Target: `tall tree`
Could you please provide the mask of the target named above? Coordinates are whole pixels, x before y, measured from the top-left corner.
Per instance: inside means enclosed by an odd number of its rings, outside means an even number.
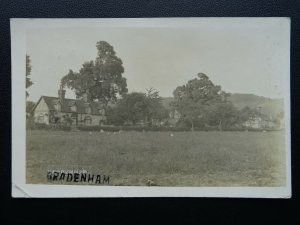
[[[202,73],[198,73],[198,78],[188,81],[186,85],[183,85],[176,88],[173,93],[174,97],[174,101],[170,104],[181,114],[181,119],[191,124],[191,130],[195,130],[194,129],[195,124],[210,125],[214,124],[218,121],[219,128],[222,129],[222,123],[224,119],[228,117],[228,112],[233,110],[233,105],[227,101],[228,94],[221,90],[221,86],[215,84],[210,80],[208,76]]]
[[[97,100],[107,104],[110,101],[116,101],[118,95],[123,95],[128,92],[126,78],[122,77],[124,70],[123,64],[121,59],[117,57],[113,47],[108,43],[104,41],[99,41],[96,45],[98,52],[97,58],[93,61],[85,62],[79,72],[73,72],[71,69],[68,74],[62,78],[61,82],[63,86],[66,86],[71,89],[74,90],[77,97],[82,97],[87,93],[89,100]]]
[[[32,69],[31,62],[29,55],[26,55],[26,89],[30,87],[33,83],[30,78],[30,76],[29,78]],[[26,92],[26,97],[30,96],[29,95],[27,91]]]

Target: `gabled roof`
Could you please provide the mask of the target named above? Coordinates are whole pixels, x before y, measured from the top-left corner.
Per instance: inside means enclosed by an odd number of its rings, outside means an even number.
[[[42,96],[36,105],[38,105],[41,99],[43,98],[47,105],[50,111],[51,110],[56,110],[55,107],[56,104],[61,104],[61,112],[70,112],[68,113],[75,112],[71,110],[72,105],[73,106],[76,105],[77,109],[76,111],[77,113],[86,114],[86,110],[89,106],[92,112],[89,114],[96,115],[100,115],[99,109],[104,109],[104,104],[103,104],[99,102],[91,102],[89,103],[82,100],[68,99],[65,98],[61,100],[60,101],[58,97]],[[35,110],[36,106],[32,109]]]

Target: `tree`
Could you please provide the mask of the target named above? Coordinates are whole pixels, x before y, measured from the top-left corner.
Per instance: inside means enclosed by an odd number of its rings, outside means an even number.
[[[35,103],[31,101],[26,101],[26,113],[31,113],[35,105]]]
[[[29,121],[33,122],[33,116],[32,111],[35,105],[35,103],[31,101],[26,101],[26,120]]]
[[[107,106],[106,109],[106,115],[107,121],[105,121],[109,124],[116,125],[118,126],[123,125],[126,120],[126,119],[123,112],[120,110],[120,106],[119,108],[118,105],[115,107]]]
[[[229,94],[221,90],[221,86],[213,84],[213,83],[208,76],[202,73],[198,73],[198,78],[188,81],[186,85],[183,85],[176,88],[173,93],[174,97],[174,101],[170,104],[181,114],[181,120],[188,122],[191,126],[191,130],[194,130],[195,124],[203,126],[212,125],[218,124],[220,130],[222,130],[222,124],[224,120],[229,117],[230,112],[233,112],[233,106],[227,99]]]
[[[146,98],[144,93],[133,92],[124,96],[123,97],[117,104],[117,105],[114,109],[114,113],[112,114],[116,117],[114,119],[120,123],[129,122],[130,122],[134,125],[140,120],[144,120],[147,114],[147,103]]]
[[[252,117],[254,117],[258,116],[257,111],[248,107],[249,106],[246,106],[240,110],[239,111],[238,116],[239,114],[238,119],[240,123],[242,123],[248,120]]]
[[[124,72],[123,64],[121,59],[117,57],[113,47],[108,43],[104,41],[99,41],[96,45],[98,52],[97,58],[93,61],[85,62],[79,72],[73,72],[71,69],[68,74],[62,78],[61,82],[63,86],[66,86],[71,89],[75,91],[76,96],[80,98],[87,94],[90,101],[96,100],[101,101],[106,104],[110,101],[116,101],[118,95],[123,95],[128,92],[126,78],[122,77],[122,73]]]
[[[26,89],[30,87],[33,83],[30,78],[30,76],[29,78],[32,69],[31,62],[29,55],[26,55]],[[27,91],[26,92],[26,97],[30,96],[29,95]]]
[[[124,95],[122,99],[119,100],[114,108],[109,107],[107,111],[108,117],[108,122],[117,125],[121,125],[126,122],[131,122],[134,126],[138,121],[142,121],[148,125],[152,125],[153,120],[157,120],[160,121],[168,116],[168,113],[161,103],[161,98],[158,93],[159,92],[152,88],[148,90],[147,89],[147,93],[135,92],[128,94]]]
[[[147,104],[146,113],[146,120],[150,126],[151,124],[152,126],[153,120],[157,120],[160,121],[168,117],[168,110],[163,107],[161,100],[162,102],[162,98],[159,96],[159,92],[155,89],[153,88],[149,88],[151,89],[146,90],[147,92],[145,95]]]
[[[209,107],[209,112],[208,110],[209,116],[209,124],[214,126],[218,126],[218,128],[221,132],[223,128],[224,127],[231,126],[237,122],[237,111],[231,102],[223,101],[221,102],[216,103]]]

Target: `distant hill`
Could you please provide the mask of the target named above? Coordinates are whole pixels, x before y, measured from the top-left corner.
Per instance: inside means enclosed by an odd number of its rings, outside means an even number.
[[[231,95],[228,100],[232,102],[236,108],[240,110],[241,109],[247,106],[252,109],[254,108],[261,107],[261,112],[266,115],[275,115],[281,112],[283,112],[283,100],[281,99],[273,99],[255,95],[253,94],[241,94],[237,93],[235,94],[231,94]],[[163,97],[162,99],[162,103],[165,108],[170,110],[171,108],[170,104],[173,100],[173,97]]]
[[[275,115],[279,113],[284,111],[283,108],[284,108],[283,103],[283,99],[273,99],[260,96],[257,96],[253,94],[231,94],[231,95],[228,100],[230,100],[234,105],[237,109],[241,109],[247,106],[250,108],[254,108],[261,107],[261,112],[266,115],[271,115],[269,114]]]

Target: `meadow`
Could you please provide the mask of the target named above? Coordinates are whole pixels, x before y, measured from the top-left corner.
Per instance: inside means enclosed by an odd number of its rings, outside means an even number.
[[[204,132],[144,132],[126,131],[120,133],[106,132],[89,132],[79,131],[75,132],[59,131],[27,130],[26,151],[26,183],[60,184],[65,182],[47,180],[47,171],[52,169],[59,170],[84,169],[92,173],[110,175],[110,185],[147,186],[151,180],[151,185],[166,186],[283,186],[285,182],[285,165],[284,136],[282,131],[266,132],[220,132],[216,131]]]

